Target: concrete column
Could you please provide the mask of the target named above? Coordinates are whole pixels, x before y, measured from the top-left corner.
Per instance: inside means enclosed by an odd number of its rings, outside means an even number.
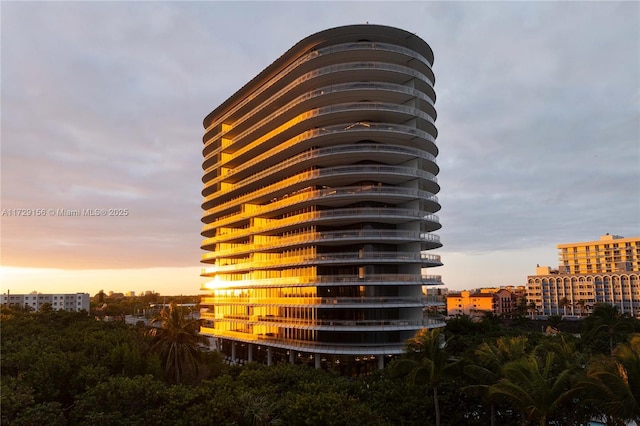
[[[272,350],[269,348],[267,348],[267,365],[270,366],[272,365]]]
[[[248,361],[249,363],[253,361],[253,349],[254,345],[252,344],[248,344]]]
[[[236,364],[236,344],[235,342],[231,342],[231,360],[233,364]]]
[[[315,367],[316,369],[320,369],[321,367],[321,355],[317,353],[315,355],[314,353],[315,363]]]
[[[289,353],[289,360],[290,364],[294,364],[295,362],[295,354],[293,350],[290,350]]]
[[[382,355],[378,355],[378,369],[381,370],[384,368],[384,355],[380,354]]]

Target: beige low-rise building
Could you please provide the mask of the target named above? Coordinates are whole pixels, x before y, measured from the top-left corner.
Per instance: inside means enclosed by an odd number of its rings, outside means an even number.
[[[447,316],[456,316],[467,315],[473,317],[482,316],[484,312],[492,312],[493,300],[493,295],[489,293],[473,292],[466,290],[456,293],[451,293],[447,295]]]
[[[467,315],[473,317],[480,317],[489,312],[495,315],[509,318],[517,313],[517,308],[523,297],[526,297],[526,290],[524,286],[507,286],[503,287],[482,288],[474,291],[463,291],[455,293],[449,293],[446,298],[447,316],[456,316]]]

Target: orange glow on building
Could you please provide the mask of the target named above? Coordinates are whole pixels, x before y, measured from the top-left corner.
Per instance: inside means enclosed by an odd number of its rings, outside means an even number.
[[[596,241],[560,244],[558,245],[560,265],[555,269],[548,266],[537,266],[535,275],[529,276],[527,280],[527,297],[536,307],[536,314],[544,316],[557,315],[576,317],[589,316],[596,303],[607,303],[617,306],[620,313],[640,318],[640,237],[625,238],[621,236],[606,234]]]
[[[451,293],[447,295],[447,314],[450,316],[467,315],[473,317],[482,316],[484,312],[493,312],[493,293],[488,293],[463,291],[459,293]]]
[[[403,353],[405,341],[423,327],[442,326],[443,322],[423,320],[422,286],[441,283],[439,277],[424,276],[421,269],[441,265],[439,257],[425,252],[442,246],[433,231],[440,229],[437,174],[436,117],[432,50],[423,40],[403,30],[375,25],[357,25],[331,29],[313,35],[298,43],[205,118],[203,194],[202,262],[208,265],[201,274],[210,280],[203,284],[203,318],[208,321],[202,332],[214,338],[216,345],[233,363],[240,359],[250,361],[262,356],[270,363],[279,355],[292,362],[303,352],[315,360],[316,367],[344,356],[375,361],[377,367],[383,366],[385,357]]]

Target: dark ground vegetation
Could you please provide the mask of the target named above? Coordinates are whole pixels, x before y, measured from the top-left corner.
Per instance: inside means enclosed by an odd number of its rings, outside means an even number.
[[[443,331],[423,331],[408,343],[408,352],[386,369],[366,377],[341,377],[334,373],[296,365],[280,364],[270,368],[262,365],[226,366],[217,353],[195,352],[182,345],[198,344],[190,335],[194,325],[174,311],[159,320],[166,331],[152,334],[143,325],[131,326],[119,321],[111,322],[97,321],[85,313],[55,312],[25,312],[18,307],[3,307],[1,322],[1,425],[147,425],[151,424],[190,425],[508,425],[583,424],[594,417],[613,426],[640,418],[640,321],[624,317],[609,305],[599,307],[589,320],[555,323],[556,335],[542,334],[549,322],[535,322],[525,318],[507,321],[490,316],[477,323],[465,317],[450,320]],[[440,332],[445,334],[446,346],[438,345]],[[168,363],[167,353],[175,357]]]

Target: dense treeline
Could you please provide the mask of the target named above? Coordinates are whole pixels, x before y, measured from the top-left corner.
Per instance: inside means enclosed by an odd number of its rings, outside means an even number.
[[[186,425],[498,425],[584,424],[594,418],[614,426],[640,418],[640,322],[620,315],[611,305],[602,305],[581,325],[582,338],[566,333],[550,336],[537,331],[525,331],[530,322],[522,318],[522,327],[505,328],[501,320],[489,316],[477,324],[466,317],[451,320],[444,331],[423,331],[408,342],[407,354],[385,369],[367,377],[349,378],[303,366],[281,364],[271,367],[253,364],[242,367],[225,366],[218,354],[187,350],[198,343],[192,332],[196,324],[171,309],[158,318],[162,332],[115,322],[96,321],[84,313],[56,312],[23,312],[3,307],[1,324],[2,340],[1,424],[11,425],[64,425],[68,424],[135,425],[159,424]]]

